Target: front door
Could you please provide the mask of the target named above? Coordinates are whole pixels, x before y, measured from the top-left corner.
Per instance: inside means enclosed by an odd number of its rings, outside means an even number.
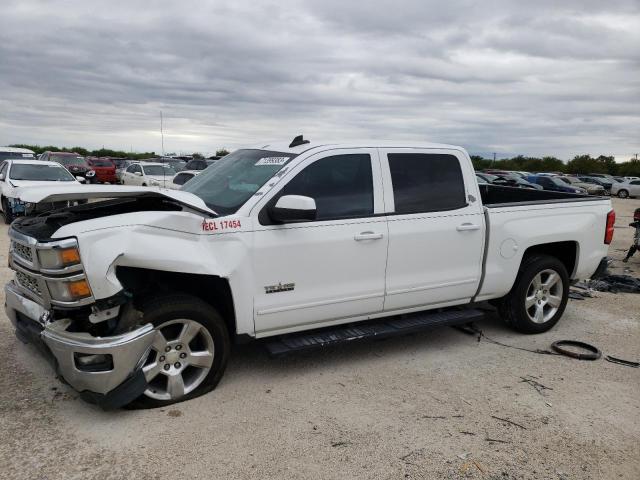
[[[470,300],[479,285],[484,237],[484,221],[476,187],[468,189],[475,181],[471,167],[462,170],[461,161],[468,161],[460,152],[448,150],[381,149],[381,158],[386,186],[384,198],[390,198],[388,204],[389,248],[386,278],[386,294],[384,310],[389,311],[425,307],[439,304],[460,303]]]
[[[315,155],[305,160],[282,179],[283,187],[260,205],[254,236],[254,317],[257,336],[344,322],[348,318],[382,312],[383,305],[385,269],[388,239],[386,218],[375,215],[383,211],[379,158],[375,149],[340,149]],[[283,195],[301,195],[311,197],[316,201],[317,216],[314,221],[276,225],[268,217],[268,207]]]

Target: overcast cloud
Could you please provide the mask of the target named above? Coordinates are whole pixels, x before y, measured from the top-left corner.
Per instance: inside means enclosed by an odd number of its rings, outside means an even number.
[[[640,0],[503,2],[479,1],[372,0],[366,3],[346,0],[212,1],[19,1],[3,1],[0,19],[0,144],[29,143],[160,151],[159,111],[165,115],[165,151],[202,152],[277,139],[287,140],[302,132],[311,139],[337,140],[375,138],[460,144],[474,153],[509,155],[556,155],[566,159],[580,153],[613,154],[623,160],[640,151]]]

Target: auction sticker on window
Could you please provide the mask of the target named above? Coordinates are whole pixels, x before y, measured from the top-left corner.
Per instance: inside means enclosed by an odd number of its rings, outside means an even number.
[[[291,158],[289,157],[283,156],[285,157],[264,157],[259,159],[255,164],[255,166],[266,166],[279,165],[283,165]]]
[[[240,220],[235,219],[229,220],[217,220],[209,221],[205,219],[202,222],[202,231],[228,231],[237,230],[241,228],[241,224]]]

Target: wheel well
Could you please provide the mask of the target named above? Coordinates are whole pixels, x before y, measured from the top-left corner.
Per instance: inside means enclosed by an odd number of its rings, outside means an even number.
[[[523,258],[538,254],[543,254],[555,257],[564,264],[570,279],[571,278],[575,269],[578,252],[578,244],[574,241],[563,241],[537,245],[529,247],[524,253]]]
[[[236,335],[236,318],[231,289],[227,280],[218,276],[172,272],[132,267],[120,266],[116,268],[116,275],[126,291],[132,294],[134,299],[146,296],[165,292],[170,293],[180,292],[194,295],[214,307],[223,317],[227,326],[229,333],[232,338]]]

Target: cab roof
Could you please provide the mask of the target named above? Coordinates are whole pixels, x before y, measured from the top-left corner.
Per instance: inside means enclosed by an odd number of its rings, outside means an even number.
[[[251,146],[246,148],[251,148],[267,150],[293,154],[298,155],[304,152],[316,149],[337,148],[405,148],[428,149],[440,149],[463,150],[463,148],[458,146],[445,144],[421,142],[403,141],[363,140],[365,141],[353,141],[337,143],[333,142],[311,141],[291,147],[291,143],[282,141],[268,142]]]

